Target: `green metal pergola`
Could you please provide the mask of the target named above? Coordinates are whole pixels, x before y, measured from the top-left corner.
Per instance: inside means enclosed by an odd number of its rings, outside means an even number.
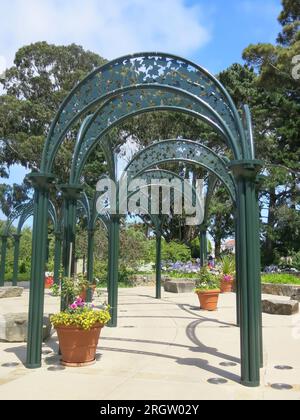
[[[206,170],[226,187],[232,198],[236,211],[238,314],[241,337],[241,381],[243,385],[252,387],[259,386],[262,354],[261,296],[260,273],[259,219],[257,191],[257,180],[263,164],[256,160],[250,110],[246,105],[239,113],[228,93],[218,80],[203,68],[185,59],[172,55],[150,52],[121,57],[97,69],[76,86],[61,106],[51,126],[44,150],[40,171],[28,177],[35,191],[32,260],[27,358],[27,367],[33,369],[41,366],[44,277],[46,254],[49,190],[58,183],[52,169],[56,156],[68,132],[80,122],[81,126],[74,148],[68,184],[59,186],[64,198],[63,249],[63,265],[66,273],[70,265],[71,247],[75,239],[76,207],[83,190],[80,180],[87,160],[97,146],[101,145],[108,167],[109,177],[116,182],[118,178],[115,157],[115,145],[109,135],[111,130],[129,118],[149,112],[167,111],[184,113],[204,122],[217,133],[232,157],[231,161],[218,155],[201,143],[180,139],[156,142],[136,155],[126,169],[127,176],[132,179],[169,162],[184,162]],[[109,238],[109,299],[114,311],[113,326],[117,321],[117,293],[120,214],[114,214],[107,219]],[[205,249],[206,235],[206,226],[202,225],[201,233],[202,248]],[[89,240],[92,245],[92,230]]]
[[[13,274],[12,285],[16,287],[18,282],[19,266],[20,243],[22,236],[22,230],[26,222],[34,213],[34,204],[32,200],[28,202],[17,206],[11,213],[8,218],[1,234],[1,243],[2,241],[1,251],[0,286],[3,287],[5,283],[5,271],[6,265],[7,243],[9,237],[12,236],[14,243],[14,255]],[[54,274],[55,282],[59,283],[59,275],[61,260],[61,241],[62,235],[60,222],[58,219],[55,207],[51,201],[49,201],[48,212],[48,217],[50,218],[54,228],[55,242],[55,261]],[[13,223],[18,221],[15,233],[11,233]]]

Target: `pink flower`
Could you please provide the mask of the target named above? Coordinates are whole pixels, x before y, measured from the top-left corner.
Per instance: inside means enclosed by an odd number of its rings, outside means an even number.
[[[82,307],[86,304],[85,303],[83,299],[79,297],[75,302],[75,303],[78,307]]]
[[[72,303],[74,304],[70,305],[70,309],[75,310],[76,310],[78,306],[77,305],[76,303]]]
[[[225,275],[223,278],[223,279],[225,282],[229,282],[233,281],[233,277],[230,275]]]

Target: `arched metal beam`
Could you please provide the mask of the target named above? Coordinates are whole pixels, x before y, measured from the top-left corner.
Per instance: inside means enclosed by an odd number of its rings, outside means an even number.
[[[133,87],[139,86],[152,85],[158,88],[167,86],[180,89],[202,99],[207,105],[216,110],[235,136],[237,149],[241,148],[244,158],[251,158],[243,126],[237,110],[229,94],[217,79],[202,68],[191,62],[176,56],[159,53],[144,53],[123,57],[107,64],[96,70],[76,86],[64,102],[54,120],[49,133],[43,155],[41,171],[49,172],[58,149],[66,133],[78,119],[98,104]]]
[[[145,86],[147,87],[132,90],[124,93],[107,101],[99,108],[80,132],[80,139],[76,144],[72,164],[71,175],[71,179],[74,179],[77,168],[81,168],[89,155],[101,139],[108,131],[117,126],[123,121],[134,116],[149,112],[160,111],[178,112],[185,113],[201,120],[210,125],[213,130],[217,131],[224,140],[227,145],[233,152],[234,156],[240,156],[240,151],[236,148],[235,141],[235,137],[221,118],[216,111],[211,108],[200,98],[191,95],[178,89],[163,87],[159,91],[156,86]]]
[[[234,203],[236,202],[236,184],[225,163],[219,156],[210,149],[204,146],[189,140],[181,140],[167,140],[154,144],[138,153],[125,169],[125,173],[129,174],[129,178],[134,178],[140,176],[147,170],[163,163],[179,161],[187,162],[201,166],[218,177],[223,183],[229,192]]]

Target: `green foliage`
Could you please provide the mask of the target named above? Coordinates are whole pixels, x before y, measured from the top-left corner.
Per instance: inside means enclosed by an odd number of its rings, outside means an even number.
[[[262,282],[264,283],[277,284],[296,285],[300,285],[300,277],[295,276],[287,274],[267,274],[262,276]]]
[[[222,273],[225,275],[234,275],[235,273],[235,256],[231,255],[226,256],[222,257],[221,261],[221,265]]]
[[[299,271],[300,271],[300,252],[296,253],[293,253],[292,258],[292,266]]]
[[[29,272],[27,273],[23,273],[18,275],[18,282],[26,282],[30,281],[30,274]],[[11,271],[7,273],[6,272],[5,282],[10,283],[12,282],[13,278],[13,272]]]
[[[62,297],[66,305],[68,305],[75,301],[75,300],[82,292],[84,290],[91,286],[86,278],[79,274],[76,278],[62,277],[60,280],[60,286],[54,285],[52,288],[52,293],[54,296],[58,296]]]
[[[122,230],[120,237],[120,254],[121,266],[128,267],[134,270],[138,269],[141,264],[148,261],[149,257],[148,241],[145,234],[141,229],[141,225],[134,225]]]
[[[170,271],[172,272],[168,272],[167,276],[171,278],[180,279],[197,279],[199,278],[199,274],[197,273],[184,273],[176,271]]]
[[[50,125],[61,103],[75,85],[94,69],[106,62],[101,57],[74,44],[67,46],[60,46],[50,45],[45,42],[37,42],[37,43],[25,46],[17,51],[13,67],[7,70],[5,78],[1,81],[3,93],[0,97],[0,174],[7,177],[11,165],[19,164],[27,168],[37,170],[40,166],[41,158],[44,145]],[[55,173],[62,183],[68,180],[72,150],[76,136],[76,131],[68,134],[68,140],[64,142],[55,162],[54,169]],[[12,189],[3,183],[0,189],[1,195],[0,205],[4,213],[8,214],[12,203],[17,204],[27,192],[27,185],[16,186]],[[91,172],[102,173],[104,159],[98,148],[93,155],[93,162],[89,161],[85,174],[85,181],[89,184]]]
[[[194,259],[200,258],[200,239],[198,238],[193,239],[190,244],[191,252],[191,258]],[[212,245],[210,241],[208,240],[207,239],[208,253],[211,254],[212,252]]]
[[[198,292],[206,291],[211,290],[218,290],[220,287],[220,281],[219,277],[213,274],[205,267],[203,267],[200,272],[200,274],[196,283],[196,287],[195,291]]]
[[[173,241],[169,243],[162,239],[162,260],[165,261],[177,262],[178,261],[183,262],[187,262],[191,260],[191,252],[188,246],[177,242]],[[149,241],[149,250],[150,262],[154,262],[156,254],[156,241],[157,240],[153,239]]]

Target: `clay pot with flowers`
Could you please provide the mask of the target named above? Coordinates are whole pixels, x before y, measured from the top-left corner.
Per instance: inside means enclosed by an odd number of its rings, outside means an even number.
[[[53,287],[54,283],[54,277],[53,273],[46,272],[45,275],[45,289],[51,289]]]
[[[51,317],[51,321],[58,334],[59,344],[62,357],[62,365],[70,367],[80,367],[89,365],[95,363],[96,351],[101,331],[105,325],[109,322],[110,316],[109,307],[103,306],[100,310],[96,310],[92,304],[85,303],[81,298],[77,298],[66,310]]]
[[[231,293],[233,290],[235,278],[234,276],[235,270],[235,260],[233,256],[227,256],[222,258],[221,267],[222,265],[221,284],[221,293]]]
[[[198,296],[200,304],[200,309],[210,311],[216,311],[217,309],[220,292],[220,284],[219,280],[217,276],[209,272],[207,268],[205,267],[201,269],[199,279],[196,283],[196,287],[195,291]]]
[[[221,280],[221,293],[224,294],[228,293],[232,293],[233,290],[234,278],[232,275],[222,275]]]
[[[77,367],[86,366],[94,363],[95,359],[96,351],[100,335],[103,328],[110,320],[110,307],[103,305],[97,311],[93,304],[87,303],[80,296],[83,286],[83,278],[67,278],[60,278],[60,286],[56,286],[55,291],[53,288],[53,295],[61,297],[63,310],[59,313],[52,316],[51,321],[58,334],[59,344],[62,357],[62,364],[71,367]]]

